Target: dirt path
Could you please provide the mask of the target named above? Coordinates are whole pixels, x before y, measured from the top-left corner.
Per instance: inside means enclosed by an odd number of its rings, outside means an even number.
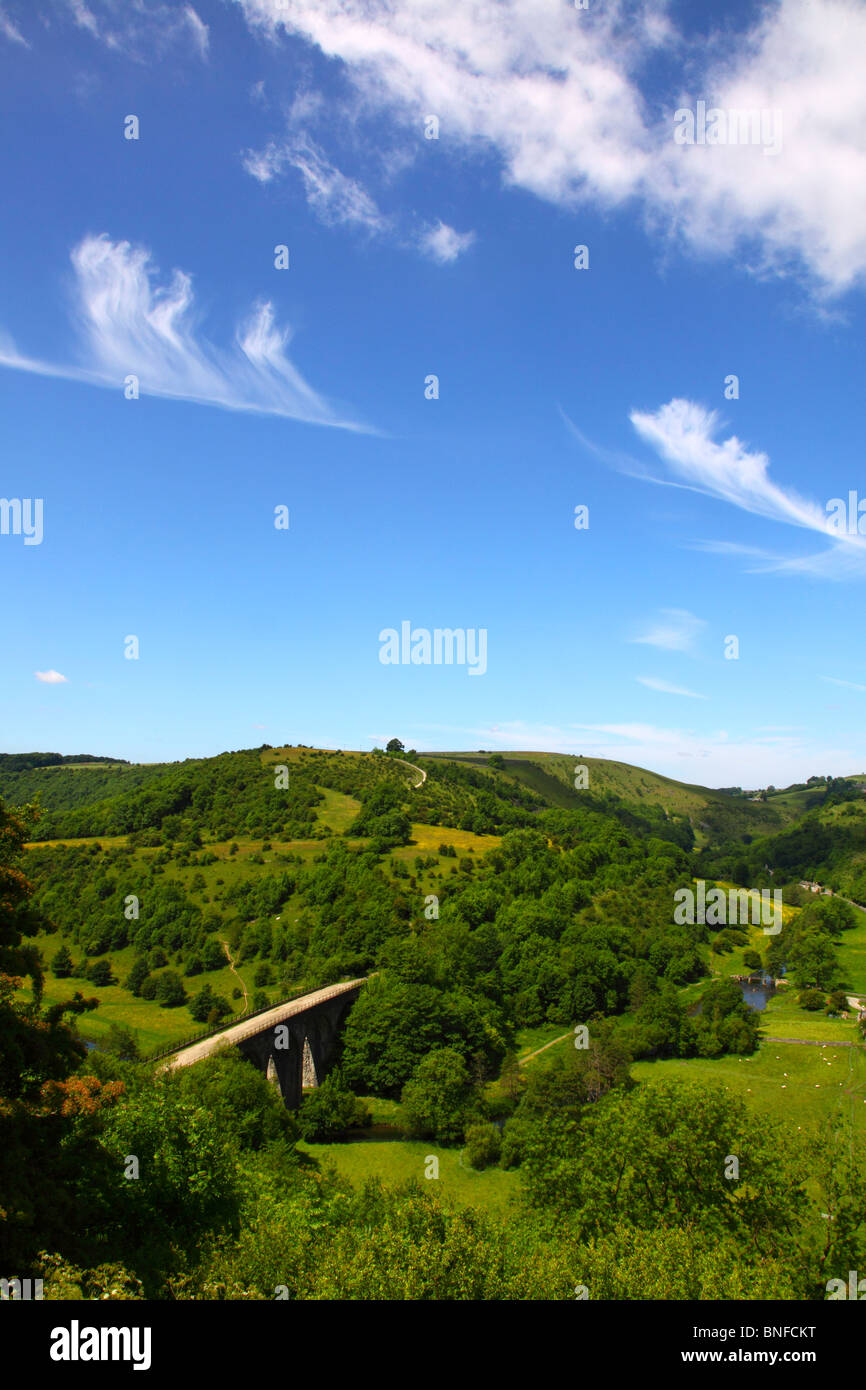
[[[518,1060],[518,1065],[522,1066],[528,1061],[537,1056],[544,1051],[571,1036],[571,1033],[566,1033],[556,1038],[522,1058]]]
[[[427,773],[419,767],[410,763],[404,759],[395,759],[393,761],[401,763],[420,775],[420,781],[413,784],[413,788],[416,789],[424,784],[427,778]]]
[[[243,980],[236,968],[230,953],[228,942],[226,940],[220,939],[228,961],[230,969],[235,975],[243,992],[244,1004],[244,1013],[248,1008],[248,994],[247,989]]]

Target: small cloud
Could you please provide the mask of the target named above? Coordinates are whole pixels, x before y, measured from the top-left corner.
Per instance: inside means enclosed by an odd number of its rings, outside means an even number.
[[[866,685],[856,683],[842,679],[835,678],[821,675],[820,677],[823,681],[847,688],[853,689],[860,692],[866,692]]]
[[[7,16],[2,8],[0,8],[0,33],[12,42],[16,43],[29,48],[30,44],[26,40],[12,20]]]
[[[434,260],[441,264],[451,263],[476,240],[474,231],[460,233],[440,220],[435,227],[429,227],[420,238],[421,248]]]
[[[248,151],[244,157],[244,168],[261,183],[269,183],[287,168],[293,168],[301,174],[308,203],[319,219],[327,225],[349,224],[362,226],[373,233],[381,233],[388,227],[388,221],[364,187],[356,180],[346,175],[328,159],[322,150],[305,132],[290,133],[282,142],[272,141],[261,152]]]
[[[149,0],[147,6],[140,0],[133,0],[132,4],[121,5],[115,0],[67,0],[67,7],[77,27],[86,31],[110,50],[140,62],[147,60],[154,54],[161,55],[174,45],[185,47],[190,40],[198,56],[204,61],[208,55],[209,29],[189,2],[181,6]]]
[[[52,668],[45,672],[36,671],[34,674],[37,680],[43,683],[50,684],[68,683],[68,678]]]
[[[708,699],[706,696],[657,678],[639,676],[634,678],[640,683],[649,688],[659,692],[699,699]]]
[[[686,651],[690,649],[697,635],[706,624],[704,620],[698,618],[687,610],[671,609],[662,609],[661,618],[643,635],[631,639],[634,643],[650,645],[667,650]]]
[[[196,47],[202,60],[207,57],[209,44],[209,28],[200,18],[191,5],[187,4],[184,9],[184,16]]]

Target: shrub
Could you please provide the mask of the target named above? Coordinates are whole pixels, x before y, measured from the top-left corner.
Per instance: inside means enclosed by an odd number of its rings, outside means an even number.
[[[502,1149],[502,1141],[498,1128],[490,1122],[477,1122],[468,1126],[465,1132],[465,1152],[470,1165],[475,1169],[483,1169],[498,1162]]]
[[[824,1008],[826,996],[822,990],[816,989],[806,989],[799,994],[798,999],[800,1006],[809,1011],[816,1011]]]

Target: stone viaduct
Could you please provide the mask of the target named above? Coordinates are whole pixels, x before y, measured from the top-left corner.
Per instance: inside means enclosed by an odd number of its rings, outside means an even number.
[[[234,1046],[277,1084],[287,1109],[295,1109],[300,1105],[304,1087],[318,1085],[332,1066],[345,1018],[366,980],[359,979],[333,985],[269,1009],[248,1020],[230,1026],[218,1033],[181,1049],[165,1062],[167,1069],[191,1065],[227,1046]]]

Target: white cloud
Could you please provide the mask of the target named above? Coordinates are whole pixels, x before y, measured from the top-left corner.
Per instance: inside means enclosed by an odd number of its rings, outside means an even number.
[[[421,0],[295,0],[283,10],[269,0],[237,0],[249,22],[275,37],[284,31],[301,37],[341,63],[364,107],[375,116],[390,115],[417,140],[425,114],[438,115],[444,140],[498,158],[504,181],[569,209],[587,199],[609,208],[637,199],[652,226],[661,226],[702,253],[734,256],[747,268],[780,272],[803,266],[825,292],[842,292],[866,276],[866,151],[860,135],[866,121],[866,87],[856,55],[866,50],[866,8],[856,0],[783,0],[761,8],[748,31],[702,36],[687,44],[657,3],[616,1],[584,11],[548,0],[466,0],[456,6]],[[772,156],[758,146],[674,144],[673,111],[700,100],[725,109],[780,110],[783,124],[783,148]],[[649,57],[659,50],[692,78],[688,93],[673,87],[646,99],[640,84]]]
[[[708,697],[658,678],[638,676],[635,680],[654,691],[699,699],[707,699]]]
[[[806,573],[828,578],[859,577],[866,571],[866,537],[835,529],[826,508],[771,480],[769,473],[769,458],[765,453],[752,451],[734,435],[720,444],[713,439],[719,423],[717,413],[687,400],[675,399],[653,413],[633,411],[629,418],[640,436],[668,466],[678,485],[726,502],[746,512],[778,522],[817,532],[832,543],[829,548],[815,555],[796,557],[776,557],[771,552],[729,541],[701,543],[702,548],[724,553],[751,555],[763,561],[755,567],[763,571]],[[670,482],[638,473],[650,482]]]
[[[706,623],[686,610],[674,609],[663,609],[660,617],[645,634],[631,639],[634,643],[650,645],[667,650],[687,651],[692,647],[697,636]]]
[[[138,61],[144,61],[154,53],[161,54],[173,46],[190,45],[199,58],[206,59],[209,45],[209,30],[191,4],[187,3],[180,8],[175,4],[158,3],[153,0],[83,0],[67,0],[67,7],[77,26],[110,49]]]
[[[452,227],[439,220],[435,227],[428,228],[422,235],[420,241],[422,249],[440,264],[452,262],[475,241],[475,232],[459,233]]]
[[[301,173],[308,202],[323,222],[330,225],[344,223],[360,225],[372,232],[383,232],[389,221],[380,211],[375,202],[359,182],[343,174],[325,155],[319,146],[303,131],[273,142],[260,152],[247,152],[244,158],[244,168],[261,183],[269,183],[288,166]]]
[[[168,285],[158,286],[149,251],[123,242],[113,243],[105,234],[85,237],[71,253],[75,276],[75,320],[82,342],[83,366],[57,365],[23,356],[7,338],[0,337],[0,365],[52,376],[70,378],[120,390],[129,375],[137,376],[141,393],[355,429],[364,428],[341,415],[305,382],[286,353],[291,331],[276,327],[271,303],[259,303],[239,329],[232,349],[215,348],[194,326],[192,281],[188,274],[176,269]]]
[[[30,45],[16,25],[0,6],[0,33],[10,41],[29,48]]]
[[[68,678],[55,670],[51,669],[44,672],[36,671],[34,674],[37,680],[43,683],[52,684],[68,683]]]

